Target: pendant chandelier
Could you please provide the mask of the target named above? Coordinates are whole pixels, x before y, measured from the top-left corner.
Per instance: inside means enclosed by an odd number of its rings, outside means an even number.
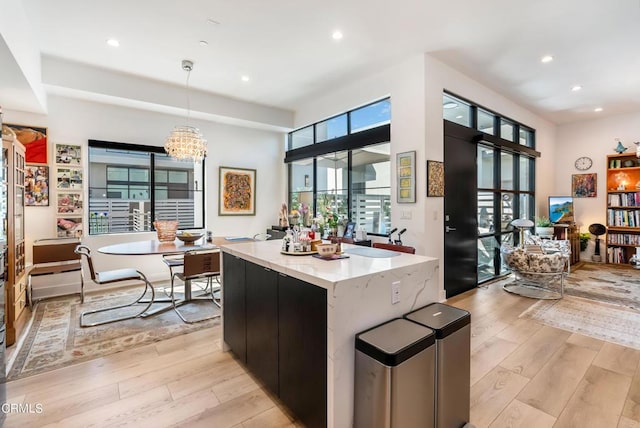
[[[190,112],[189,85],[189,80],[190,74],[193,68],[193,62],[188,60],[182,60],[182,69],[187,71],[187,78],[186,82],[187,92],[187,125],[175,127],[167,138],[164,147],[170,157],[180,160],[192,160],[200,163],[207,153],[207,142],[197,128],[189,126]]]

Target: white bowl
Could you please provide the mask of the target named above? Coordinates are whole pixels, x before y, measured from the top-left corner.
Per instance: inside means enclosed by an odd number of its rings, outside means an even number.
[[[316,246],[318,253],[320,256],[328,258],[332,257],[335,253],[337,248],[337,244],[323,243],[325,244],[319,244]]]

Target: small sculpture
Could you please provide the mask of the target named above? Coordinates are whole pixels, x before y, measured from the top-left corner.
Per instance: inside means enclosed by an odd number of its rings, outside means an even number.
[[[636,145],[636,157],[640,158],[640,141],[636,142],[633,143]]]
[[[284,227],[289,227],[288,214],[288,210],[287,205],[286,203],[282,203],[281,208],[279,214],[279,226]]]
[[[624,146],[620,140],[619,139],[615,139],[618,143],[616,147],[614,149],[616,152],[620,154],[626,151],[628,148]]]

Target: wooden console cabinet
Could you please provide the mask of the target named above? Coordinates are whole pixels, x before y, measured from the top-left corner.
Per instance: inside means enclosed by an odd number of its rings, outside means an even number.
[[[568,240],[569,242],[571,253],[570,264],[574,264],[580,261],[580,241],[579,234],[580,232],[578,226],[574,224],[569,224],[567,225],[554,225],[554,238],[559,239]]]

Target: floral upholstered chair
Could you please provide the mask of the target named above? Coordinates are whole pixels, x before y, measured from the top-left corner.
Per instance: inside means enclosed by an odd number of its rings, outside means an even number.
[[[567,274],[566,267],[568,259],[565,254],[558,252],[548,254],[543,251],[538,251],[536,246],[527,245],[523,248],[515,248],[505,243],[501,248],[501,253],[505,264],[514,274],[515,280],[503,286],[504,290],[528,297],[547,299],[558,299],[563,297],[564,291],[564,278]]]

